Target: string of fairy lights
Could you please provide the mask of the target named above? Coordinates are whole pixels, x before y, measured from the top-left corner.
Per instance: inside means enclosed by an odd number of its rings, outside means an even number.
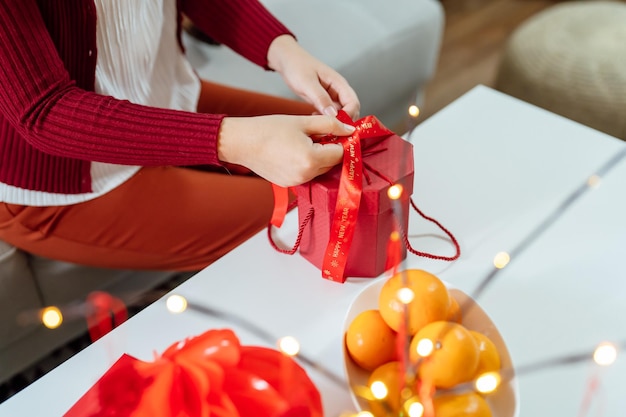
[[[206,307],[200,303],[191,302],[181,295],[169,294],[165,300],[166,309],[173,314],[179,314],[190,310],[227,321],[249,331],[269,344],[276,346],[278,350],[317,371],[333,382],[341,389],[350,390],[358,396],[385,404],[389,395],[389,389],[383,381],[374,381],[368,386],[349,386],[344,378],[303,353],[299,342],[291,336],[277,337],[255,324],[233,314]],[[450,390],[457,392],[472,391],[485,395],[495,393],[503,384],[512,378],[547,370],[551,368],[571,365],[577,363],[590,362],[602,367],[610,366],[615,362],[620,351],[626,350],[626,340],[614,342],[602,342],[587,350],[572,354],[557,356],[521,366],[517,366],[513,369],[503,368],[498,371],[484,373],[473,380],[459,385]],[[470,295],[470,299],[477,300],[490,285],[494,283],[501,271],[515,260],[541,236],[559,218],[579,200],[591,190],[597,187],[603,178],[619,163],[626,157],[626,147],[623,147],[582,184],[573,191],[511,250],[497,253],[493,259],[493,267]],[[51,329],[59,328],[65,319],[79,319],[84,317],[84,313],[89,306],[75,305],[60,308],[54,305],[45,308],[25,317],[36,317],[37,322]],[[403,394],[403,404],[400,411],[393,415],[413,417],[428,417],[423,400],[416,391]],[[404,189],[399,185],[392,185],[388,191],[396,219],[402,218],[401,207],[397,202],[401,197]],[[436,348],[430,339],[423,339],[416,344],[417,353],[420,358],[428,358]],[[405,313],[414,297],[411,288],[405,287],[398,291],[397,298],[405,307]],[[419,109],[415,104],[408,108],[410,125],[406,136],[410,138],[419,114]],[[339,417],[374,417],[369,410],[359,410],[358,412],[347,411]],[[589,397],[581,408],[580,416],[584,416],[584,409],[592,399],[594,392],[589,389]],[[415,364],[407,363],[408,376],[415,377]]]

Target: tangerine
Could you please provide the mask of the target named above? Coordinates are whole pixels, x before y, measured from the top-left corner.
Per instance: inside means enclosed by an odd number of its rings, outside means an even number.
[[[477,377],[488,372],[492,372],[500,370],[501,364],[501,359],[497,347],[491,339],[481,332],[470,330],[470,332],[477,342],[479,350],[479,361],[475,375]]]
[[[433,400],[434,415],[437,417],[492,417],[492,412],[489,405],[483,397],[473,392],[468,392],[459,394],[453,393],[448,393],[436,396]]]
[[[384,364],[376,368],[370,375],[368,379],[368,385],[374,394],[376,390],[373,383],[383,383],[386,389],[386,395],[382,398],[368,398],[368,402],[370,407],[370,411],[376,416],[383,416],[388,415],[392,412],[395,413],[400,409],[401,405],[402,371],[402,364],[398,361],[392,361]]]
[[[462,324],[462,312],[460,306],[458,302],[454,296],[450,295],[450,304],[447,317],[447,321],[450,321]]]
[[[345,341],[347,350],[350,356],[357,365],[366,370],[372,371],[379,366],[387,362],[395,360],[397,356],[396,343],[396,333],[386,324],[378,310],[374,309],[370,309],[359,313],[351,322],[346,332]]]
[[[380,312],[384,320],[393,330],[398,331],[403,324],[405,315],[405,305],[408,309],[407,334],[412,335],[425,325],[432,322],[446,319],[450,305],[450,298],[447,287],[438,277],[423,270],[409,269],[395,274],[384,283],[381,289],[378,302]],[[405,288],[409,290],[410,295],[408,303],[401,301],[399,291]]]
[[[474,377],[479,361],[479,350],[477,341],[467,328],[457,323],[446,321],[438,321],[426,325],[415,334],[411,340],[409,355],[411,362],[418,365],[417,372],[419,377],[424,381],[440,388],[451,388],[461,383],[469,381]]]

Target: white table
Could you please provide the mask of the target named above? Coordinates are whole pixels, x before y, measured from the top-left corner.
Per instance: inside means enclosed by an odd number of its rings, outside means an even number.
[[[470,294],[492,269],[492,259],[499,251],[513,251],[563,200],[624,146],[621,141],[516,100],[480,85],[422,124],[410,135],[415,148],[415,181],[414,200],[425,213],[438,219],[456,235],[462,247],[462,257],[453,263],[409,256],[404,267],[426,269]],[[502,271],[478,300],[504,336],[516,367],[554,356],[593,349],[601,341],[626,339],[625,270],[622,261],[626,251],[626,162],[620,162],[603,178],[600,187],[589,190]],[[291,335],[300,341],[303,355],[322,363],[337,375],[343,376],[342,341],[343,320],[350,303],[372,279],[350,279],[343,285],[321,279],[320,271],[298,255],[288,256],[273,251],[263,231],[173,291],[195,303],[232,313],[257,324],[276,338]],[[162,299],[1,405],[0,416],[60,416],[96,381],[123,352],[147,361],[172,343],[212,328],[233,327],[244,344],[269,344],[245,329],[191,310],[177,316],[168,312]],[[520,377],[521,416],[577,416],[589,376],[596,369],[590,362],[555,368]],[[626,408],[626,359],[619,355],[617,361],[602,372],[602,417],[621,416]],[[309,373],[322,393],[327,417],[354,409],[345,388],[312,368]],[[452,246],[439,237],[444,235],[412,212],[410,227],[414,247],[440,254],[453,254]],[[297,226],[293,211],[280,231],[285,240],[293,239]]]

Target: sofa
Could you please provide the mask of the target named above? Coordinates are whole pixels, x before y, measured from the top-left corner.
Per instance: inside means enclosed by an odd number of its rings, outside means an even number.
[[[362,104],[361,115],[374,114],[391,129],[403,129],[409,105],[423,103],[425,86],[435,71],[444,23],[443,9],[437,0],[397,0],[391,3],[378,0],[261,0],[268,8],[296,33],[299,41],[315,55],[342,73],[359,94]],[[105,290],[125,300],[132,299],[162,283],[180,276],[175,273],[109,270],[86,267],[34,256],[0,241],[0,384],[31,366],[54,350],[86,331],[84,320],[67,320],[57,329],[51,330],[44,327],[34,319],[38,310],[47,305],[67,305],[84,299],[93,290]],[[201,77],[235,86],[294,98],[277,73],[262,71],[223,46],[208,44],[184,32],[183,42],[189,59]]]
[[[261,0],[297,37],[299,42],[310,52],[340,72],[358,93],[361,101],[361,115],[374,114],[390,129],[403,129],[407,116],[407,110],[410,104],[421,104],[424,99],[424,88],[433,75],[437,63],[444,23],[443,9],[438,0],[397,0],[390,2],[379,0]],[[225,84],[292,98],[296,97],[283,82],[278,73],[261,71],[255,66],[226,48],[210,44],[194,42],[187,36],[185,42],[189,59],[202,77]]]

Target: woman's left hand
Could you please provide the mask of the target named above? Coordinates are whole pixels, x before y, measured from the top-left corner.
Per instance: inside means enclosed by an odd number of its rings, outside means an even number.
[[[336,116],[339,109],[344,110],[354,119],[359,118],[360,103],[356,93],[345,79],[336,71],[313,56],[300,46],[291,35],[281,35],[272,42],[268,51],[268,64],[270,68],[280,73],[289,88],[302,98],[313,105],[320,114]]]

